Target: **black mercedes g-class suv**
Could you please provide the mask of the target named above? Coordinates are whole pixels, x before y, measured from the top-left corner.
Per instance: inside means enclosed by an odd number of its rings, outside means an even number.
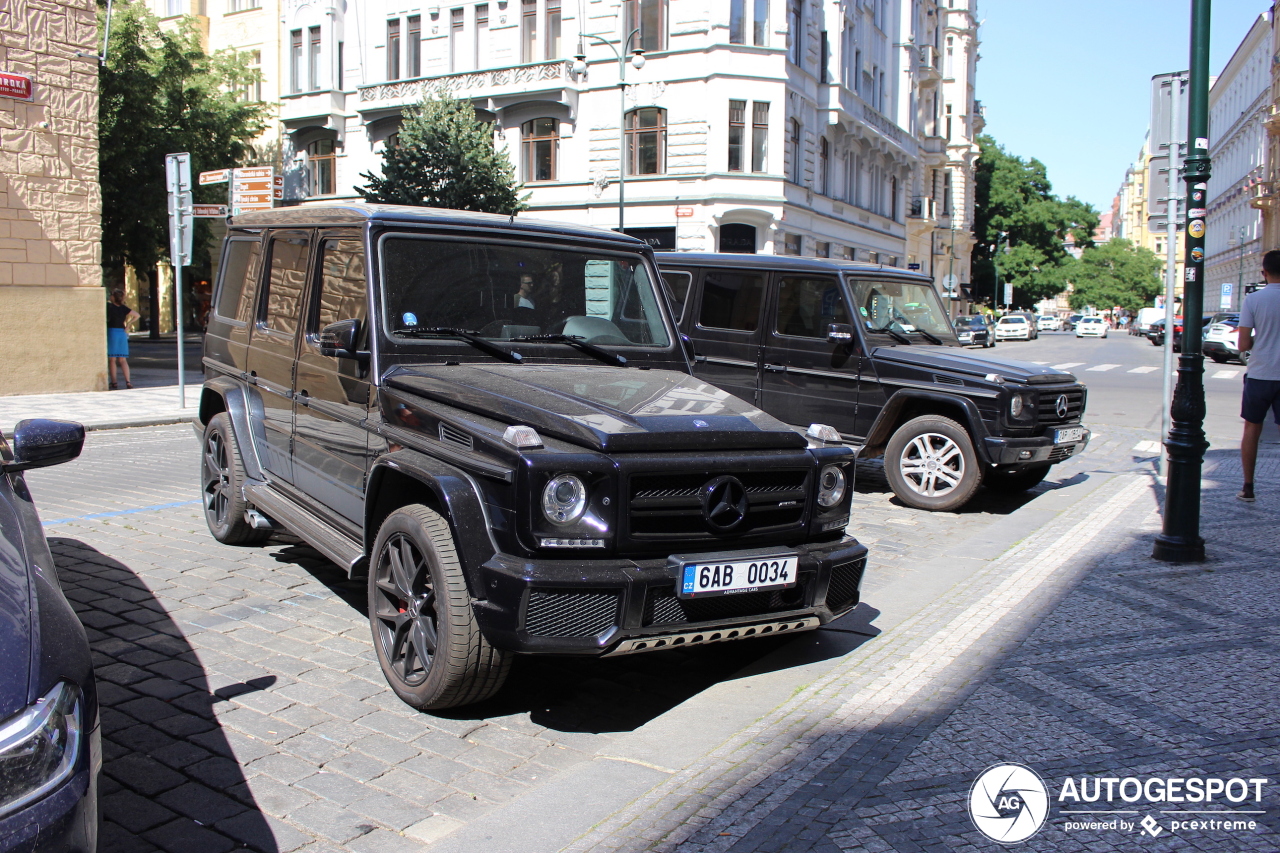
[[[1084,450],[1091,432],[1081,425],[1087,392],[1073,375],[1044,366],[964,350],[929,277],[904,270],[821,259],[730,254],[659,253],[657,257],[678,321],[694,345],[694,374],[749,401],[790,424],[804,424],[810,419],[833,425],[864,459],[884,456],[886,477],[896,496],[907,505],[928,510],[953,510],[968,502],[980,485],[1009,490],[1027,490],[1042,481],[1052,465]]]
[[[797,430],[691,375],[686,350],[660,290],[652,253],[642,241],[610,232],[509,217],[418,208],[350,204],[259,211],[230,219],[205,342],[205,381],[196,428],[203,444],[202,481],[206,520],[215,538],[230,545],[260,542],[276,528],[288,529],[353,574],[368,573],[369,616],[377,656],[391,688],[411,706],[434,709],[481,701],[500,689],[513,653],[621,654],[812,629],[856,605],[868,550],[844,533],[850,513],[854,456],[829,425]]]

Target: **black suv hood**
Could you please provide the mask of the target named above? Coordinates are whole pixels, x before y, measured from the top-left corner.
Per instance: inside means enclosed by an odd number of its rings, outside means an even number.
[[[894,363],[909,367],[984,377],[989,374],[996,374],[1011,382],[1037,384],[1076,382],[1076,377],[1072,374],[1046,366],[992,356],[957,347],[919,346],[876,347],[872,354],[877,361]]]
[[[386,375],[386,385],[507,423],[528,425],[547,435],[605,452],[788,449],[808,446],[800,434],[771,416],[728,393],[677,371],[569,365],[461,365],[400,368]]]

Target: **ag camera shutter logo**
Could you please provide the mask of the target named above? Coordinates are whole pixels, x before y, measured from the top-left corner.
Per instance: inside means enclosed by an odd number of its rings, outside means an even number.
[[[1043,827],[1049,811],[1049,796],[1044,780],[1033,770],[1021,764],[1004,763],[991,766],[976,778],[971,789],[969,799],[969,812],[975,827],[991,840],[1004,844],[1015,844],[1026,840],[1034,835]]]

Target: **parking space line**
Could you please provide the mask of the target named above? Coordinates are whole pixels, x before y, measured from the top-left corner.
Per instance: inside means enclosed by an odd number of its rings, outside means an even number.
[[[1129,370],[1128,373],[1143,374],[1153,372],[1160,369],[1158,366],[1143,366]]]
[[[1230,379],[1239,375],[1240,371],[1238,370],[1220,370],[1213,374],[1211,378],[1218,379]]]
[[[1120,366],[1119,364],[1101,364],[1086,369],[1088,371],[1101,372],[1108,371]]]
[[[1059,370],[1064,370],[1080,366],[1086,363],[1080,362],[1067,362],[1064,363],[1052,365],[1053,368]]]

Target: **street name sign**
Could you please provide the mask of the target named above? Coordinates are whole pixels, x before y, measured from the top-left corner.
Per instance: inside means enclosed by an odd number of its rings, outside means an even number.
[[[34,87],[32,78],[22,75],[0,72],[0,97],[29,101],[34,99]]]
[[[274,199],[283,196],[276,194],[277,180],[273,167],[244,167],[232,170],[231,181],[231,203],[233,215],[238,215],[252,210],[269,209],[274,206]]]
[[[224,218],[227,216],[228,206],[220,204],[192,204],[192,216],[195,218]]]
[[[220,170],[207,171],[199,174],[198,179],[200,186],[226,183],[230,178],[231,169],[222,169]]]

